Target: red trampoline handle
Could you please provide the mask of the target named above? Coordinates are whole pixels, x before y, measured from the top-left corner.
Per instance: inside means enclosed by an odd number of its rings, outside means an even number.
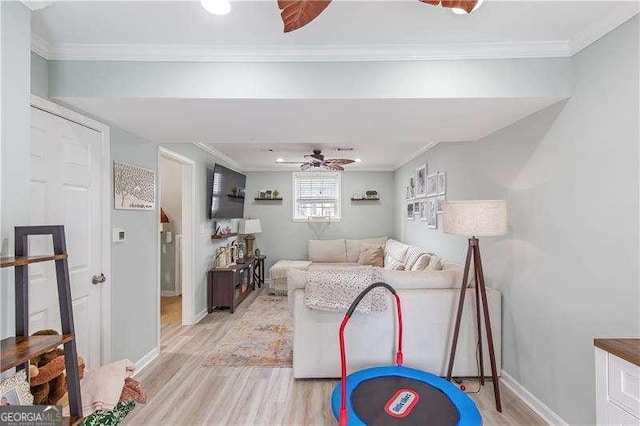
[[[371,285],[361,292],[352,303],[341,323],[339,331],[339,336],[341,363],[341,403],[339,415],[339,426],[347,426],[347,420],[348,418],[346,404],[346,386],[347,368],[344,331],[348,322],[358,305],[368,292],[378,287],[383,287],[390,291],[394,296],[396,300],[396,307],[398,322],[398,343],[395,363],[400,367],[403,363],[402,344],[403,334],[401,304],[399,296],[393,287],[385,283],[379,282]]]

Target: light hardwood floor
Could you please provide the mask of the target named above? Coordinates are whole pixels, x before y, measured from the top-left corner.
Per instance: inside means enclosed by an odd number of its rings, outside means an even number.
[[[170,325],[178,325],[182,324],[182,300],[181,296],[177,296],[173,297],[161,297],[161,326]]]
[[[329,403],[331,392],[337,380],[294,380],[291,368],[233,367],[202,367],[206,353],[214,349],[217,343],[244,312],[257,295],[257,290],[232,314],[223,311],[210,314],[195,326],[167,325],[163,327],[161,353],[157,359],[136,377],[143,385],[148,395],[148,404],[138,406],[122,423],[127,425],[336,425]],[[481,411],[485,425],[542,425],[547,424],[505,387],[501,385],[503,413],[495,412],[491,382],[478,393],[471,395]],[[468,386],[475,389],[475,382]]]

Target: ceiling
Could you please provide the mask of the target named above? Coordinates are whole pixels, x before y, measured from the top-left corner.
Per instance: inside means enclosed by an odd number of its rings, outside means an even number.
[[[285,35],[276,0],[254,1],[233,1],[231,14],[217,17],[206,12],[197,1],[56,1],[50,6],[32,13],[32,49],[48,59],[167,61],[325,61],[559,57],[569,57],[637,13],[639,2],[603,0],[582,1],[490,0],[470,16],[455,15],[451,11],[412,0],[360,1],[335,0],[313,23]],[[275,165],[276,157],[298,162],[313,149],[321,148],[328,157],[362,158],[362,162],[348,166],[350,170],[393,170],[438,142],[476,140],[560,100],[553,98],[454,99],[360,99],[346,100],[170,99],[94,98],[60,98],[60,100],[152,141],[162,143],[197,143],[243,170],[293,169],[297,166]],[[349,152],[335,152],[337,147],[354,149]]]
[[[638,12],[637,3],[628,1],[599,0],[583,1],[513,1],[487,0],[483,6],[471,15],[455,15],[450,10],[425,4],[415,0],[361,1],[336,0],[315,20],[303,28],[285,35],[276,0],[252,1],[233,1],[230,15],[218,16],[207,13],[197,1],[59,1],[33,13],[32,28],[41,54],[52,59],[145,59],[151,54],[169,60],[183,60],[185,52],[192,59],[232,58],[241,51],[248,57],[255,56],[259,59],[279,58],[312,59],[321,52],[323,58],[360,59],[367,52],[364,58],[415,58],[481,54],[485,56],[511,57],[532,56],[569,56]]]
[[[437,142],[477,140],[560,99],[547,98],[475,99],[399,99],[355,100],[249,100],[70,98],[64,97],[62,101],[120,126],[128,131],[159,143],[203,143],[232,159],[243,170],[281,168],[286,166],[274,164],[277,157],[290,161],[299,161],[315,147],[328,151],[338,147],[355,148],[346,158],[361,158],[362,162],[349,168],[364,170],[394,170],[422,149]]]

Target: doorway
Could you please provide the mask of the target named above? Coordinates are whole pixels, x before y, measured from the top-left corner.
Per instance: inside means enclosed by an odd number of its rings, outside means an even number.
[[[162,331],[174,326],[189,325],[193,323],[193,267],[194,199],[195,177],[193,160],[160,146],[158,161],[158,173],[160,209],[159,220],[159,284],[159,324],[160,340],[162,336]]]

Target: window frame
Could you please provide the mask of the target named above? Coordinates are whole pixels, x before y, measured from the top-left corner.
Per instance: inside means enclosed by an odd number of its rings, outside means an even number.
[[[292,172],[292,221],[304,223],[309,222],[340,222],[342,218],[342,200],[341,185],[342,173],[330,171],[305,171],[303,172]],[[327,221],[327,216],[321,216],[317,217],[313,216],[300,217],[296,217],[296,208],[298,199],[296,190],[297,179],[303,177],[318,177],[325,176],[328,174],[336,176],[336,215],[329,217]]]

